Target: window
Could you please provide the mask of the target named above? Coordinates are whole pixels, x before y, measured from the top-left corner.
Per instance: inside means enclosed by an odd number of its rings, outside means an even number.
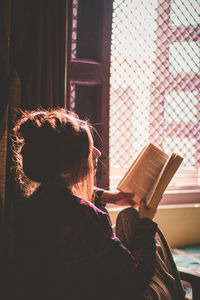
[[[68,25],[66,85],[67,93],[67,103],[66,107],[77,112],[80,116],[89,118],[100,134],[100,140],[95,140],[96,146],[100,148],[103,154],[98,177],[99,186],[113,189],[119,181],[121,177],[144,145],[149,141],[153,142],[167,152],[176,151],[184,157],[184,161],[170,185],[168,194],[177,189],[179,194],[192,190],[191,194],[199,197],[200,175],[200,96],[199,92],[200,82],[199,62],[200,56],[200,33],[199,16],[200,4],[198,0],[151,0],[147,1],[137,0],[68,0],[69,21]],[[109,70],[110,60],[112,65]]]
[[[173,151],[180,153],[184,158],[182,165],[169,186],[169,189],[197,189],[200,185],[200,50],[200,2],[196,0],[157,0],[141,1],[129,0],[125,1],[119,0],[114,0],[111,42],[111,68],[110,93],[110,187],[115,187],[121,177],[142,148],[150,141],[161,147],[165,151],[169,153]]]

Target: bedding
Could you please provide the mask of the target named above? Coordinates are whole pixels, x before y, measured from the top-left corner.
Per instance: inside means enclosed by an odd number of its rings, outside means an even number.
[[[199,277],[199,283],[200,281],[200,245],[196,245],[198,246],[191,246],[179,248],[176,248],[172,249],[172,253],[173,257],[178,269],[180,268],[182,270],[186,272],[188,271]],[[185,282],[183,283],[186,294],[187,299],[192,299],[192,290],[190,285]]]

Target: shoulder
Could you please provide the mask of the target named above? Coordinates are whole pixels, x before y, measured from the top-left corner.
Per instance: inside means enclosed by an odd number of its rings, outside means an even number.
[[[108,213],[103,211],[94,204],[86,200],[82,199],[79,198],[75,196],[76,198],[76,202],[77,202],[82,213],[86,215],[90,220],[99,221],[103,219],[107,219],[108,217]]]
[[[113,235],[112,225],[109,217],[108,213],[103,211],[97,207],[92,203],[82,199],[80,199],[80,206],[81,212],[85,217],[85,221],[84,226],[86,230],[88,236],[95,237],[95,239],[100,238],[112,237]]]

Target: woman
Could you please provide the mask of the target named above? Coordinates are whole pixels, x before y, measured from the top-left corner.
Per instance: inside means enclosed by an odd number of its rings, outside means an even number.
[[[13,287],[9,294],[14,299],[99,299],[130,299],[142,299],[153,274],[156,260],[156,250],[155,237],[157,226],[152,220],[157,211],[147,208],[143,200],[139,208],[138,220],[134,230],[134,237],[128,250],[114,234],[107,214],[93,205],[94,166],[93,154],[95,154],[91,129],[87,122],[81,120],[75,115],[63,109],[49,111],[41,110],[29,112],[22,112],[21,118],[15,124],[12,137],[17,179],[27,197],[18,206],[16,210],[15,231],[15,247],[12,268]]]

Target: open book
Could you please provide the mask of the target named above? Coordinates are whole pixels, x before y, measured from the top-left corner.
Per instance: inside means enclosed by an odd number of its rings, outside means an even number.
[[[137,204],[142,199],[144,199],[149,207],[156,208],[158,205],[166,188],[179,167],[183,159],[182,157],[173,152],[171,155],[168,155],[160,149],[151,143],[149,143],[142,151],[130,167],[122,179],[119,183],[117,187],[118,190],[123,192],[134,193],[134,197],[133,199]]]

